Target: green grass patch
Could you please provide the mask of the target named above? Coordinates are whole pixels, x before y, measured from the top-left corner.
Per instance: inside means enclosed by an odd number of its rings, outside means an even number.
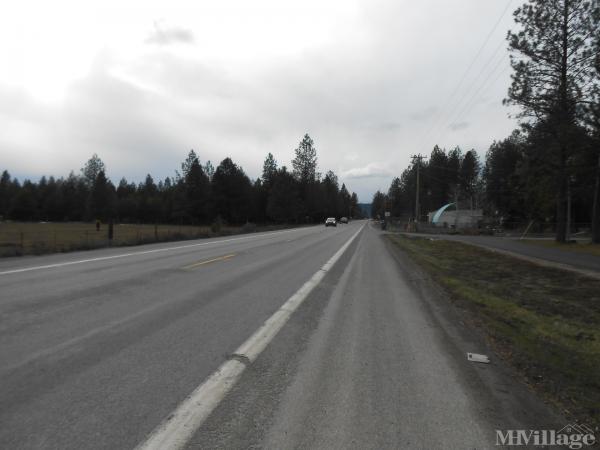
[[[524,239],[519,241],[527,244],[539,246],[549,248],[553,248],[561,250],[581,253],[585,253],[597,256],[600,256],[600,244],[593,244],[589,242],[583,242],[579,241],[571,243],[560,243],[553,240],[531,239]]]
[[[458,242],[411,238],[389,235],[389,239],[411,257],[441,285],[445,288],[454,302],[471,312],[475,322],[483,327],[497,351],[511,363],[545,394],[576,417],[595,425],[600,424],[600,281],[567,271],[539,266],[531,263]]]

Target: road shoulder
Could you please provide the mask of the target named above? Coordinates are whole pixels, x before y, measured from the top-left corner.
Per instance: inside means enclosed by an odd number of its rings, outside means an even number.
[[[471,364],[471,370],[464,375],[480,390],[482,395],[490,399],[490,403],[496,411],[496,416],[502,418],[498,423],[501,429],[559,429],[568,423],[568,411],[561,411],[558,405],[535,388],[522,373],[515,369],[497,350],[496,344],[489,336],[482,321],[468,309],[454,302],[446,289],[388,238],[382,236],[404,275],[413,286],[425,306],[449,338],[445,341],[449,352],[454,353],[457,359],[466,358],[466,352],[474,352],[486,354],[491,357],[490,365]],[[484,370],[488,366],[492,370]]]

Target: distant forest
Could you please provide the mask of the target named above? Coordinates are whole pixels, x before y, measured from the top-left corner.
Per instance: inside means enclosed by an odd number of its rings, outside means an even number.
[[[576,0],[564,1],[530,0],[514,11],[516,29],[509,32],[507,37],[512,71],[512,80],[505,103],[519,107],[520,127],[505,139],[491,145],[482,164],[473,150],[463,153],[459,147],[448,151],[435,146],[426,162],[415,158],[412,165],[393,181],[387,193],[377,192],[373,199],[373,214],[380,215],[390,208],[393,215],[408,215],[414,217],[416,209],[416,171],[420,168],[420,221],[425,214],[457,199],[461,208],[470,208],[472,204],[484,209],[488,217],[505,223],[535,221],[554,225],[557,241],[564,242],[568,236],[567,223],[591,224],[593,241],[600,244],[600,1]]]
[[[0,179],[0,215],[4,219],[23,221],[86,221],[95,220],[123,222],[195,224],[222,223],[226,224],[261,223],[301,223],[318,222],[329,216],[362,217],[356,193],[349,193],[344,183],[340,187],[336,174],[329,170],[323,177],[317,170],[317,155],[313,140],[306,133],[296,149],[291,171],[285,166],[279,167],[273,155],[269,153],[264,162],[262,176],[252,181],[240,166],[227,157],[215,169],[209,160],[203,164],[192,149],[176,174],[158,182],[148,173],[144,182],[137,184],[122,178],[115,186],[108,176],[105,164],[95,153],[78,174],[71,172],[67,178],[43,177],[37,182],[26,180],[20,182],[4,170]]]

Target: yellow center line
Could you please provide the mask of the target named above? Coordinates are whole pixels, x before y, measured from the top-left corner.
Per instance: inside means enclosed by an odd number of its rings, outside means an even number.
[[[230,255],[226,255],[218,257],[213,259],[202,261],[195,263],[182,267],[182,269],[191,269],[217,261],[223,261],[231,258],[235,256],[235,254],[228,254]]]

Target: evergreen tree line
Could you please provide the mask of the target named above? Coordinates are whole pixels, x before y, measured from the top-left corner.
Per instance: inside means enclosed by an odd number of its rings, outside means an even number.
[[[420,163],[420,187],[421,221],[425,220],[427,212],[434,211],[446,204],[457,201],[461,209],[483,209],[487,217],[506,223],[523,224],[533,220],[537,222],[556,223],[556,208],[553,190],[554,177],[539,161],[546,149],[543,143],[536,143],[531,135],[526,135],[518,129],[506,139],[492,144],[486,154],[484,163],[480,162],[477,154],[473,149],[465,153],[458,146],[448,152],[436,145],[427,159]],[[572,170],[576,175],[571,178],[569,186],[571,201],[571,223],[591,224],[598,159],[594,145],[582,146],[581,158]],[[417,163],[415,162],[398,177],[394,178],[387,192],[375,192],[372,206],[373,214],[382,217],[385,210],[391,211],[392,216],[414,218],[416,209]]]
[[[416,209],[417,168],[419,170],[419,193],[421,217],[418,219],[423,220],[427,212],[436,210],[445,204],[459,200],[460,208],[481,208],[481,197],[480,193],[481,185],[481,167],[477,153],[473,149],[463,153],[460,147],[456,147],[448,152],[436,145],[432,151],[429,158],[419,161],[415,160],[411,166],[404,170],[400,177],[394,178],[387,193],[375,192],[372,203],[372,215],[383,217],[385,211],[389,211],[393,217],[415,218]]]
[[[435,146],[427,162],[421,163],[421,212],[431,211],[457,198],[461,208],[474,203],[483,208],[487,215],[511,222],[537,221],[555,223],[557,242],[566,241],[568,216],[572,223],[591,223],[593,242],[600,242],[600,0],[529,0],[513,13],[517,29],[508,33],[507,39],[511,56],[512,80],[505,103],[519,107],[519,128],[504,140],[493,143],[487,152],[483,164],[478,164],[476,152],[462,154],[458,148],[447,152]],[[416,167],[415,163],[393,181],[387,193],[376,192],[373,201],[374,214],[381,214],[386,208],[396,215],[415,213]]]
[[[302,223],[323,221],[326,216],[340,216],[359,217],[357,194],[350,194],[343,183],[340,188],[337,176],[331,170],[322,177],[317,171],[317,155],[313,140],[306,134],[296,149],[291,172],[286,166],[279,167],[271,152],[265,158],[262,176],[252,181],[240,166],[234,163],[231,158],[225,158],[215,169],[209,160],[204,165],[192,149],[176,174],[157,182],[149,173],[139,185],[122,178],[116,186],[108,177],[105,165],[97,155],[93,155],[77,175],[73,171],[67,178],[43,177],[37,182],[25,180],[21,183],[5,170],[0,177],[0,216],[5,219],[23,221],[86,221],[95,220],[125,222],[194,224],[225,223],[229,224],[258,223]]]

